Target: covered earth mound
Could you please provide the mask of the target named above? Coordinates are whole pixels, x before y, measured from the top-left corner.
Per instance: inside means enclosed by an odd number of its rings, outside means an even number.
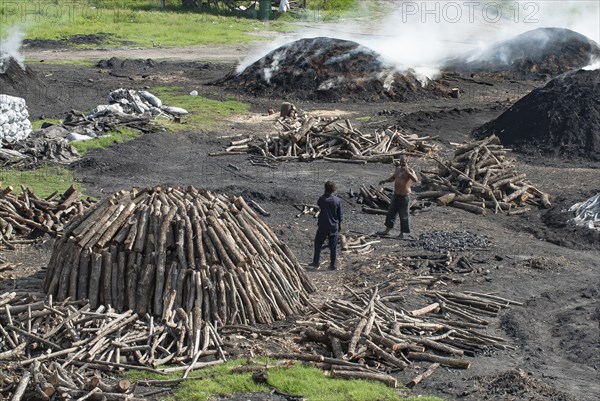
[[[562,28],[539,28],[519,35],[509,40],[494,44],[482,52],[477,52],[469,54],[464,57],[451,60],[446,64],[445,69],[452,70],[467,74],[476,73],[501,73],[522,78],[542,78],[553,77],[568,71],[585,67],[600,58],[600,45],[587,37],[571,30]]]
[[[35,73],[30,67],[21,66],[16,60],[10,57],[4,57],[6,54],[0,54],[0,93],[18,97],[23,97],[29,103],[30,99],[25,98],[25,94],[33,92],[37,94],[43,94],[44,83],[37,73]]]
[[[428,80],[422,82],[410,71],[401,73],[385,63],[381,56],[373,50],[352,41],[323,37],[301,39],[287,44],[272,51],[262,58],[249,66],[241,73],[232,72],[216,83],[233,88],[242,87],[244,91],[259,96],[286,96],[291,99],[331,101],[372,101],[385,100],[404,101],[425,96],[432,96],[433,92],[448,93],[447,88],[443,88]]]
[[[581,70],[560,76],[552,80],[545,86],[535,90],[521,99],[496,119],[489,122],[473,132],[478,137],[484,137],[493,134],[497,135],[503,145],[512,146],[516,152],[560,156],[565,158],[578,157],[597,161],[600,160],[600,103],[597,98],[600,91],[600,70],[587,71]]]

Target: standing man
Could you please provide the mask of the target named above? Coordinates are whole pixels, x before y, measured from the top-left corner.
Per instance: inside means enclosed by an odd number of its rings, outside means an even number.
[[[385,222],[386,230],[375,233],[378,235],[387,235],[394,226],[397,213],[400,217],[401,231],[398,238],[403,238],[404,234],[410,233],[409,222],[409,196],[413,184],[418,181],[416,174],[408,165],[405,156],[401,156],[398,166],[392,176],[379,182],[380,185],[389,182],[394,182],[394,194],[389,207]]]
[[[318,199],[317,203],[320,209],[318,220],[318,226],[314,242],[314,251],[313,262],[309,265],[315,268],[319,268],[320,264],[320,255],[325,239],[328,239],[328,243],[330,252],[330,269],[335,270],[337,269],[336,259],[338,238],[341,227],[343,215],[341,200],[339,197],[333,195],[336,189],[336,184],[332,181],[327,181],[324,186],[325,190],[324,194]]]

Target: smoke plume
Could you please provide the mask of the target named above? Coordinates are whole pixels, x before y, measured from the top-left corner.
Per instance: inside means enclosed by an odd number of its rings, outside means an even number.
[[[311,13],[305,23],[306,28],[299,33],[283,36],[260,48],[257,52],[241,62],[238,68],[239,72],[272,50],[289,42],[303,38],[322,36],[354,41],[375,50],[400,71],[413,70],[418,74],[433,77],[445,60],[476,52],[483,55],[491,45],[531,30],[544,27],[553,27],[570,29],[600,43],[600,3],[594,0],[556,1],[545,0],[539,1],[492,0],[420,1],[394,0],[386,2],[365,0],[358,2],[360,10],[354,10],[353,15],[363,16],[359,19],[345,20],[341,15],[336,22],[323,22],[318,12]]]
[[[13,26],[7,30],[7,38],[3,40],[0,40],[0,73],[5,73],[12,57],[24,70],[25,68],[23,55],[19,51],[24,38],[23,28],[20,26]]]

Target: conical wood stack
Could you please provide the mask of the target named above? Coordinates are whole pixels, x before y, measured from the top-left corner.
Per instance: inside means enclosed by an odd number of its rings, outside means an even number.
[[[132,310],[140,314],[147,313],[168,320],[179,307],[197,318],[222,324],[242,324],[269,323],[297,313],[306,305],[306,293],[314,291],[314,287],[291,251],[255,213],[242,198],[213,193],[191,187],[162,189],[158,187],[145,190],[120,191],[108,197],[66,227],[62,238],[56,242],[47,271],[44,290],[60,301],[70,297],[74,299],[89,299],[92,309],[100,304],[110,305],[119,311]]]

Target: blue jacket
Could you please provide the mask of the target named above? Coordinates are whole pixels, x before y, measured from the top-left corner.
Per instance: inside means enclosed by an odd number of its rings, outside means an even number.
[[[317,203],[320,209],[320,212],[318,218],[318,226],[319,228],[337,231],[342,221],[343,215],[343,211],[341,201],[341,199],[331,194],[324,194],[318,199]]]

